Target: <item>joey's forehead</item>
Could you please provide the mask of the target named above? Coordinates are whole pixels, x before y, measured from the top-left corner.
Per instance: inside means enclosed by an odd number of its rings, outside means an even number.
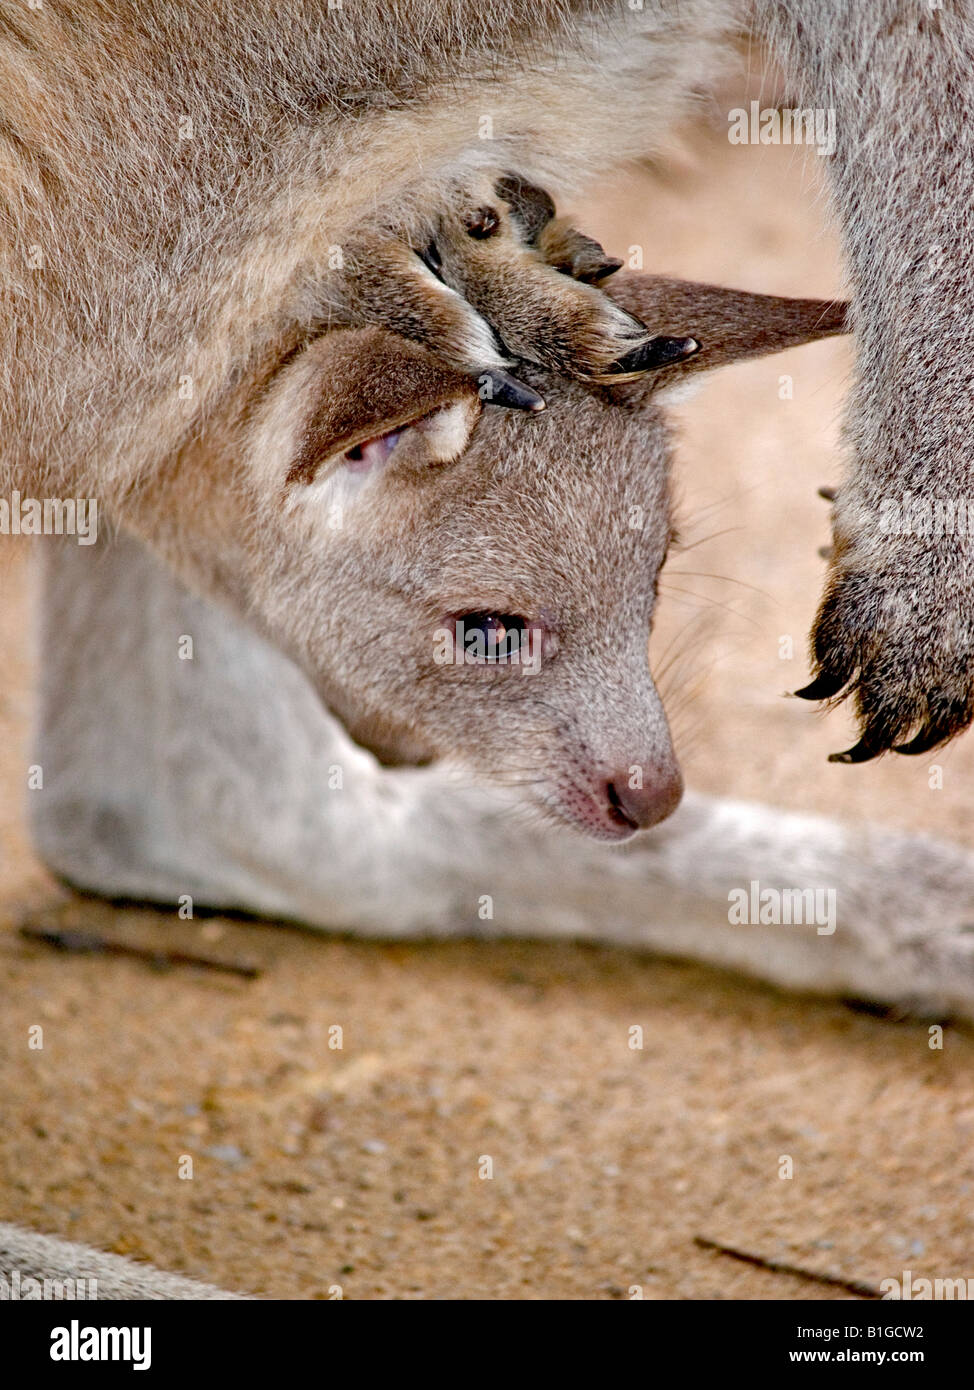
[[[671,493],[667,470],[659,467],[635,450],[620,449],[618,437],[606,441],[604,449],[581,457],[570,448],[558,452],[533,450],[507,456],[481,467],[477,459],[466,478],[462,469],[449,481],[450,501],[439,510],[443,527],[460,537],[471,532],[510,537],[517,533],[529,537],[547,534],[551,549],[557,549],[558,539],[587,538],[593,545],[609,544],[613,538],[634,542],[634,532],[664,536],[670,527]]]
[[[441,566],[445,582],[488,582],[494,575],[515,577],[534,594],[580,592],[609,578],[615,591],[650,588],[668,549],[671,527],[671,504],[666,474],[624,453],[609,450],[593,459],[558,455],[506,457],[502,466],[473,469],[466,479],[459,468],[449,499],[441,496],[431,525],[417,529],[425,559]]]
[[[477,424],[468,449],[469,467],[474,476],[489,492],[515,488],[528,497],[547,500],[551,506],[585,504],[590,513],[598,509],[601,500],[610,508],[649,497],[658,507],[665,501],[671,454],[669,431],[659,410],[647,403],[639,408],[614,400],[609,393],[568,380],[534,374],[530,383],[545,396],[547,408],[538,415],[486,407]]]
[[[535,373],[529,380],[547,399],[547,409],[539,415],[485,407],[467,448],[457,461],[427,476],[408,493],[410,520],[408,551],[427,584],[435,573],[445,590],[477,592],[507,579],[535,597],[574,594],[580,601],[587,589],[610,582],[615,594],[646,595],[665,556],[671,530],[667,435],[660,416],[651,408],[635,410],[578,384]],[[381,571],[388,557],[376,556]],[[404,561],[400,551],[397,574]]]
[[[669,545],[672,525],[666,491],[645,485],[642,480],[614,477],[575,479],[555,473],[550,478],[512,479],[485,490],[480,497],[467,497],[441,515],[440,524],[426,531],[421,542],[427,573],[435,566],[445,585],[515,589],[537,596],[578,595],[608,584],[617,593],[650,591]]]
[[[637,476],[624,477],[607,471],[600,476],[572,476],[570,471],[552,470],[548,475],[506,480],[486,489],[482,496],[467,498],[454,518],[454,524],[469,533],[543,543],[551,557],[574,539],[599,551],[614,547],[628,550],[639,547],[639,537],[664,537],[670,529],[671,509],[669,489],[654,479]]]

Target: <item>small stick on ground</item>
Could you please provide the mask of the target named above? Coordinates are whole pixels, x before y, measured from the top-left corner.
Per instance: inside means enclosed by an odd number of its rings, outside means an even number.
[[[225,960],[185,951],[145,947],[107,939],[89,931],[71,928],[67,929],[21,925],[19,935],[68,952],[109,954],[144,960],[158,967],[185,965],[232,974],[247,979],[257,978],[261,972],[258,966],[252,964]]]
[[[820,1273],[787,1263],[774,1260],[700,1236],[694,1236],[694,1242],[698,1247],[716,1252],[772,1272],[785,1274],[811,1282],[841,1289],[863,1299],[882,1300],[883,1294],[878,1288],[844,1277]]]

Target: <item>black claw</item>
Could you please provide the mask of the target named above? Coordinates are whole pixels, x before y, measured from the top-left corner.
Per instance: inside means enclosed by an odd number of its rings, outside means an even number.
[[[607,375],[640,373],[685,360],[699,352],[701,345],[696,338],[678,338],[659,336],[631,350],[618,359],[607,370]]]
[[[828,673],[823,671],[806,686],[794,692],[795,697],[811,701],[825,700],[833,697],[846,683],[846,678],[834,673]]]
[[[912,740],[904,744],[894,745],[892,751],[903,755],[912,756],[920,755],[930,751],[945,739],[947,735],[934,726],[920,731]]]
[[[884,750],[865,737],[851,748],[841,752],[828,755],[828,762],[846,764],[858,764],[874,759]]]
[[[545,409],[545,400],[523,382],[503,371],[496,369],[487,369],[478,374],[478,392],[482,401],[486,404],[536,413]]]
[[[826,559],[831,559],[833,552],[833,547],[829,545],[818,547],[817,553],[820,557]]]
[[[829,502],[834,502],[837,496],[837,492],[836,488],[829,486],[824,486],[817,488],[818,496]]]

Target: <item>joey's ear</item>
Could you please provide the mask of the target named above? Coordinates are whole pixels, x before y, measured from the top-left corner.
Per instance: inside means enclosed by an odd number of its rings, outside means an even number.
[[[462,403],[471,427],[480,407],[476,381],[442,365],[427,350],[380,327],[329,331],[280,369],[266,389],[252,418],[255,449],[286,453],[284,482],[298,484],[312,482],[327,464],[372,439],[403,428],[445,407]]]
[[[628,272],[617,275],[606,288],[613,299],[649,326],[654,334],[669,336],[692,336],[702,344],[699,353],[649,376],[640,384],[644,390],[659,391],[695,372],[707,371],[738,360],[769,354],[797,345],[849,331],[847,319],[848,306],[845,302],[777,297],[710,285]]]

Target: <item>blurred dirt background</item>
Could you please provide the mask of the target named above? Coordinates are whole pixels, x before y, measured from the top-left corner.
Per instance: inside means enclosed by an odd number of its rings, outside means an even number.
[[[942,1052],[929,1049],[926,1024],[869,1017],[840,1004],[787,997],[731,976],[617,950],[515,943],[379,945],[324,938],[279,926],[216,919],[191,923],[73,898],[33,858],[23,827],[30,709],[28,542],[0,541],[0,991],[0,1216],[248,1292],[278,1297],[425,1298],[625,1298],[638,1285],[646,1298],[838,1298],[841,1289],[737,1262],[695,1244],[700,1235],[793,1265],[874,1285],[887,1276],[974,1276],[974,1038],[948,1026]],[[681,409],[680,506],[686,548],[667,567],[656,650],[690,786],[970,839],[974,739],[937,754],[945,786],[930,791],[927,758],[839,768],[824,755],[853,741],[848,719],[781,698],[806,680],[805,638],[820,590],[829,511],[815,488],[839,481],[838,417],[852,362],[848,343],[829,342],[723,372]],[[769,292],[831,296],[843,289],[835,239],[825,228],[821,161],[813,151],[728,145],[724,100],[713,100],[674,158],[596,191],[579,222],[618,254],[641,244],[647,268]],[[124,959],[57,954],[16,934],[23,921],[121,933],[131,940],[255,960],[265,968],[257,981]],[[44,1026],[44,1050],[27,1050],[28,1027]],[[193,1181],[176,1176],[181,1154],[194,1156]],[[644,1028],[643,1051],[626,1046],[634,1024]],[[344,1028],[343,1050],[329,1049],[329,1027]],[[494,1179],[478,1178],[480,1156],[493,1157]],[[779,1178],[780,1156],[792,1156],[794,1178]],[[793,399],[780,399],[783,375],[792,377]]]

